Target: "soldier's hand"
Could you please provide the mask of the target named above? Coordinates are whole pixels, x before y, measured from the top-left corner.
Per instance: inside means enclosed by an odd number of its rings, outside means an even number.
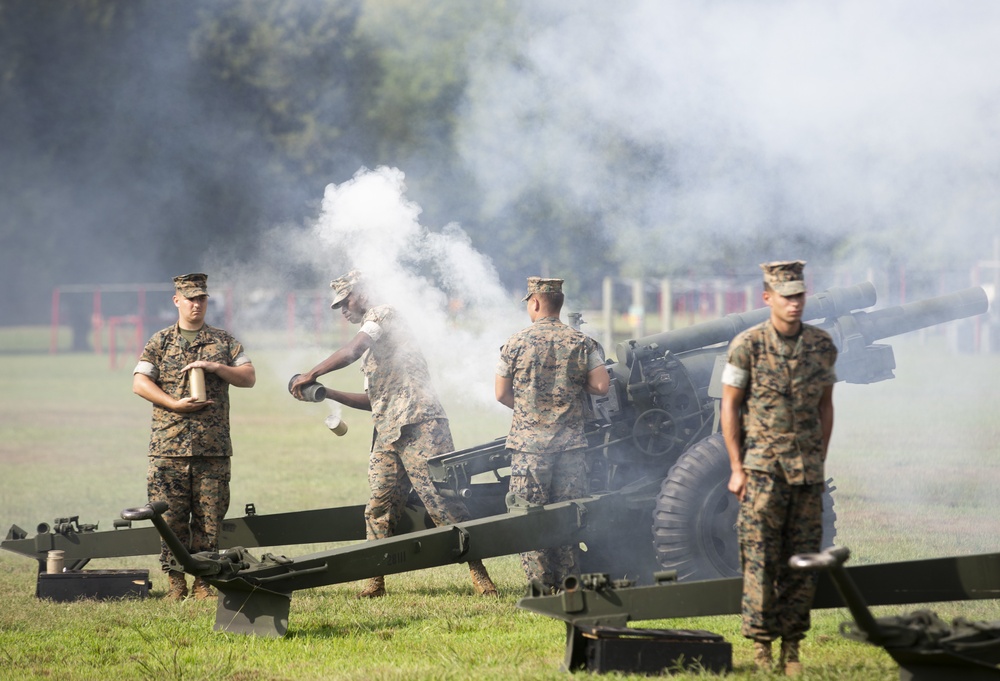
[[[728,484],[728,490],[737,496],[738,500],[742,502],[746,489],[746,473],[741,469],[738,471],[732,471],[729,483]]]
[[[290,390],[291,394],[298,400],[303,400],[302,388],[306,385],[313,382],[300,375],[291,383]]]
[[[216,373],[220,365],[218,362],[213,362],[202,360],[198,360],[188,364],[181,369],[182,373],[194,368],[200,368],[209,373]]]
[[[199,411],[203,409],[209,405],[215,402],[211,400],[207,400],[202,402],[196,402],[192,397],[188,396],[177,400],[172,410],[179,413],[187,413]]]

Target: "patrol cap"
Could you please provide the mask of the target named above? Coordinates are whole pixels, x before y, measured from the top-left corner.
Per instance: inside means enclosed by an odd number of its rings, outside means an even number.
[[[781,261],[761,264],[760,266],[764,273],[764,282],[769,285],[772,290],[783,296],[797,295],[806,291],[806,287],[803,278],[803,269],[806,261]]]
[[[330,285],[334,290],[334,299],[331,305],[331,309],[337,309],[360,282],[361,274],[357,269],[350,271],[346,274],[332,281]]]
[[[531,295],[538,293],[562,293],[562,289],[563,279],[549,278],[536,277],[528,277],[527,282],[527,294],[522,298],[522,302],[527,301]]]
[[[192,273],[174,277],[173,281],[177,293],[189,299],[201,296],[208,296],[207,287],[207,275],[203,273]]]

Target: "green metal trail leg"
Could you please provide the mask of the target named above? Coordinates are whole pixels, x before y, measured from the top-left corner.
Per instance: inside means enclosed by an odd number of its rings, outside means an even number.
[[[586,652],[586,643],[582,631],[572,622],[565,622],[567,627],[565,656],[562,671],[570,672],[574,672],[586,669],[587,665]]]
[[[237,587],[214,582],[219,591],[214,630],[233,633],[248,634],[275,638],[284,636],[287,630],[291,599],[290,594],[272,591],[268,589],[241,584]]]

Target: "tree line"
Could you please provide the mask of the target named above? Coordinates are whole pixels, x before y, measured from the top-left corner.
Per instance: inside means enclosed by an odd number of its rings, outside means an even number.
[[[865,251],[883,259],[898,258],[900,228],[859,224],[852,239],[832,229],[810,231],[808,221],[822,222],[830,217],[789,209],[787,195],[768,189],[768,177],[756,171],[752,145],[737,141],[706,161],[722,177],[747,167],[761,184],[744,231],[735,235],[715,202],[727,188],[684,168],[710,151],[681,138],[652,140],[629,124],[591,120],[557,89],[518,90],[528,78],[544,85],[550,76],[539,69],[545,57],[529,53],[530,38],[573,26],[574,10],[558,3],[503,0],[233,0],[163,2],[159,0],[0,0],[0,282],[16,295],[0,297],[0,324],[45,322],[50,291],[57,284],[163,282],[190,265],[192,252],[220,250],[236,261],[253,259],[266,229],[306,229],[327,184],[348,181],[361,167],[394,166],[406,172],[409,197],[423,208],[422,221],[433,229],[457,221],[478,249],[492,258],[508,286],[519,287],[528,274],[589,273],[598,296],[601,275],[662,276],[691,270],[720,274],[751,270],[781,243],[805,257]],[[521,157],[504,176],[475,171],[467,160],[478,153],[460,126],[474,104],[481,128],[490,129],[490,103],[518,119],[519,130],[539,130],[538,144],[505,148],[504,127],[479,158],[480,167],[502,164],[504,154]],[[579,120],[588,163],[602,168],[598,183],[588,187],[569,174],[562,150],[542,152],[552,120]],[[681,210],[686,191],[701,180],[707,214],[719,223],[703,234]],[[569,77],[584,80],[606,60],[598,52]],[[497,79],[472,78],[471,66],[487,63]],[[795,167],[766,169],[776,177],[796,175]],[[599,3],[583,3],[593,11],[612,11]],[[302,286],[316,283],[304,272]]]

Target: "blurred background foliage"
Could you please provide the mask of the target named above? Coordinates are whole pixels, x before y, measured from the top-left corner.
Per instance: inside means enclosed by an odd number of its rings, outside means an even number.
[[[843,220],[790,208],[778,176],[800,174],[793,164],[774,163],[737,129],[726,130],[725,145],[705,124],[706,147],[697,138],[670,137],[670,117],[651,127],[657,108],[631,107],[634,118],[604,121],[585,106],[589,95],[599,101],[619,72],[610,69],[630,45],[614,40],[580,48],[586,63],[560,62],[543,48],[565,52],[573,27],[598,30],[618,19],[619,10],[594,1],[576,5],[500,0],[226,0],[163,3],[157,0],[0,0],[0,287],[16,295],[0,296],[0,325],[46,322],[52,287],[69,284],[168,282],[174,274],[199,268],[204,252],[222,253],[236,262],[253,262],[269,229],[307,230],[328,184],[348,181],[361,169],[392,165],[406,172],[408,197],[423,208],[421,220],[431,231],[458,222],[477,250],[491,257],[504,284],[518,289],[526,275],[586,273],[598,294],[600,276],[638,276],[754,274],[756,263],[785,249],[800,257],[830,259],[873,253],[885,263],[901,258],[898,235],[909,229],[904,220],[860,209]],[[636,79],[634,91],[680,102],[692,92],[659,92],[646,58],[621,69]],[[754,179],[752,211],[735,195],[723,216],[729,178],[743,169]],[[920,266],[950,266],[941,249],[927,248]],[[827,222],[846,225],[846,233],[829,227],[796,236]],[[933,234],[938,220],[932,215],[921,229]],[[638,17],[649,6],[626,2]],[[979,188],[985,197],[995,184],[989,178]],[[574,129],[557,144],[560,126]],[[626,97],[609,103],[630,110]],[[511,144],[511,129],[527,138]],[[698,181],[702,193],[684,194]]]
[[[472,235],[486,233],[494,256],[532,268],[530,249],[523,248],[524,220],[511,228],[510,252],[505,254],[501,220],[480,221],[474,180],[456,166],[452,135],[466,80],[461,57],[471,36],[488,27],[501,31],[509,10],[502,0],[470,3],[459,0],[218,0],[213,3],[85,0],[3,0],[0,4],[0,190],[0,277],[19,293],[0,302],[3,324],[44,321],[51,288],[57,284],[160,281],[193,267],[190,252],[223,249],[234,259],[253,257],[257,233],[282,222],[301,226],[313,216],[326,184],[346,181],[362,167],[393,165],[407,171],[409,191],[431,226],[457,221]]]

